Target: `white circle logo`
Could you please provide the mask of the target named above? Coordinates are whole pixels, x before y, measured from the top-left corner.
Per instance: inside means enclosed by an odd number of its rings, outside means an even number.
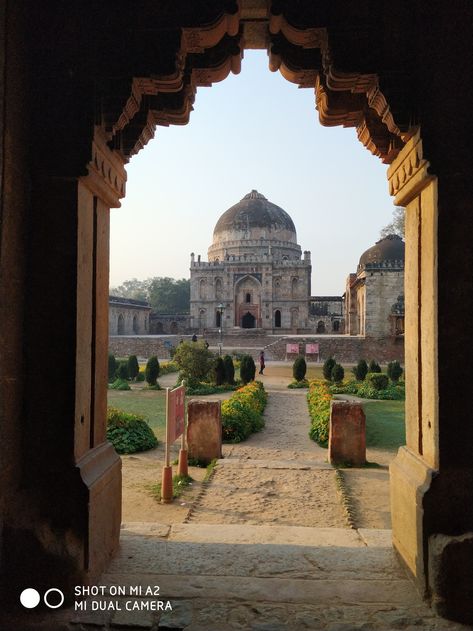
[[[30,609],[35,608],[39,604],[40,600],[40,596],[39,592],[35,589],[31,588],[27,588],[22,591],[20,595],[20,601],[22,605],[26,608]]]
[[[64,602],[64,595],[62,591],[57,588],[49,588],[44,595],[44,603],[50,608],[55,609],[60,607]],[[56,593],[59,594],[59,603],[55,604],[52,604],[48,602],[48,595],[52,593]]]

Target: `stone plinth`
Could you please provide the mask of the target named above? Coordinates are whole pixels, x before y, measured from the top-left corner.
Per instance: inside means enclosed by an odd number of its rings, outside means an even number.
[[[365,415],[361,405],[357,403],[351,403],[343,401],[332,401],[331,408],[329,443],[329,461],[333,464],[350,464],[356,466],[362,465],[366,463],[366,428]]]
[[[188,455],[189,459],[195,459],[208,464],[214,459],[221,458],[222,452],[222,440],[221,407],[219,401],[204,401],[194,400],[189,402],[188,407],[188,424],[187,433]]]

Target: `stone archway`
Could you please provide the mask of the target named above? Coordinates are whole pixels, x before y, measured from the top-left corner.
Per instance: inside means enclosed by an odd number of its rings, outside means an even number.
[[[117,334],[120,335],[125,335],[125,318],[124,316],[122,313],[118,314],[117,323]]]
[[[2,397],[7,449],[1,493],[11,505],[4,513],[5,576],[14,576],[15,550],[22,550],[19,523],[27,523],[35,554],[28,560],[32,580],[40,558],[50,558],[45,539],[58,554],[51,567],[68,567],[67,580],[78,582],[103,570],[118,545],[120,513],[120,466],[105,442],[106,399],[108,226],[109,212],[125,194],[124,163],[152,138],[154,124],[187,123],[197,87],[225,78],[230,71],[238,72],[244,45],[268,49],[270,67],[300,86],[314,88],[321,123],[356,127],[360,142],[389,165],[389,189],[397,204],[407,207],[406,316],[407,443],[392,466],[394,545],[423,588],[453,617],[472,615],[461,588],[453,597],[442,586],[452,584],[460,569],[449,561],[449,542],[468,553],[473,521],[470,405],[452,378],[458,360],[466,367],[465,382],[473,378],[468,353],[473,344],[473,330],[456,331],[455,321],[468,318],[473,306],[470,277],[472,216],[470,206],[472,195],[467,134],[473,98],[464,77],[473,74],[469,30],[473,9],[468,3],[429,5],[428,15],[420,3],[393,2],[388,14],[384,3],[336,3],[330,13],[322,2],[240,2],[176,5],[163,14],[158,7],[138,13],[131,2],[122,4],[111,25],[108,3],[98,3],[93,12],[70,12],[66,29],[54,9],[27,0],[8,4],[0,22],[6,53],[0,62],[6,83],[0,88],[6,105],[2,126],[2,241],[16,246],[2,249],[1,304],[7,305],[2,366],[8,397]],[[61,365],[64,374],[51,396],[48,409],[41,405],[48,382],[40,369],[46,346],[50,365]],[[5,72],[4,59],[15,59],[15,68]],[[442,40],[443,56],[429,56]],[[58,498],[67,500],[57,521]],[[44,447],[39,456],[31,447],[41,440]],[[44,460],[54,463],[55,470],[45,471]],[[47,248],[52,235],[60,248]],[[20,519],[23,506],[28,506],[28,519]],[[20,358],[13,368],[7,364],[11,356]],[[35,373],[34,384],[26,376]]]

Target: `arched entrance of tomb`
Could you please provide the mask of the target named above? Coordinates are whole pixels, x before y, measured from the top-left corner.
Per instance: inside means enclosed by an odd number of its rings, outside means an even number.
[[[465,130],[473,104],[465,77],[473,73],[468,28],[473,10],[467,3],[429,5],[428,16],[420,4],[395,2],[387,20],[384,3],[337,3],[329,13],[323,3],[301,2],[211,3],[155,7],[148,13],[136,12],[133,3],[120,4],[116,21],[110,22],[107,3],[98,3],[93,12],[71,12],[66,30],[52,8],[27,1],[7,4],[0,26],[7,59],[15,59],[19,72],[2,72],[7,87],[0,87],[7,106],[1,122],[2,161],[2,241],[19,247],[2,248],[1,301],[13,315],[4,319],[5,358],[0,359],[8,396],[2,398],[5,433],[1,490],[9,509],[2,512],[4,577],[13,591],[22,582],[12,568],[22,567],[31,584],[43,585],[40,569],[47,558],[50,575],[70,584],[101,573],[118,546],[120,519],[120,461],[105,441],[107,350],[109,208],[118,207],[125,192],[124,164],[149,141],[155,124],[187,123],[197,87],[224,79],[230,71],[238,72],[244,45],[268,50],[270,67],[302,87],[314,89],[321,124],[354,126],[361,142],[388,165],[389,190],[396,204],[406,207],[406,443],[391,466],[394,545],[410,571],[452,618],[468,606],[460,584],[453,595],[441,586],[453,586],[468,553],[473,529],[472,427],[468,397],[458,397],[458,384],[451,378],[458,360],[466,367],[465,382],[473,379],[469,350],[473,345],[473,331],[464,330],[460,339],[454,322],[468,318],[473,308],[469,269],[472,231],[470,153]],[[46,347],[48,363],[63,367],[61,380],[52,392],[41,369]],[[441,39],[445,55],[428,56]],[[19,556],[25,541],[32,542],[28,558]],[[457,562],[452,563],[448,544],[455,542]],[[7,364],[11,356],[20,358],[13,368]],[[48,389],[49,406],[40,405]],[[52,236],[60,248],[48,248]],[[41,441],[40,454],[32,447]]]
[[[325,325],[323,321],[319,321],[317,325],[317,330],[315,331],[319,334],[323,334],[326,332]]]
[[[281,312],[279,309],[274,312],[274,324],[275,328],[281,328]]]
[[[251,329],[256,327],[256,319],[254,315],[250,312],[248,311],[242,316],[241,323],[241,327],[244,329]]]
[[[139,332],[138,319],[136,315],[134,315],[133,318],[133,323],[132,325],[134,334],[138,334]]]
[[[237,273],[235,281],[234,297],[235,311],[235,326],[243,328],[256,328],[261,326],[261,279],[253,275]]]

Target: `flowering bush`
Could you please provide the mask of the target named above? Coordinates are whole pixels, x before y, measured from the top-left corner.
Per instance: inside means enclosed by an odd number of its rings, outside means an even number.
[[[335,385],[330,386],[329,389],[332,394],[352,394],[363,398],[385,400],[405,400],[405,383],[401,381],[395,384],[389,384],[385,389],[377,390],[367,376],[364,382],[359,382],[352,380]],[[379,378],[380,373],[372,373]]]
[[[267,400],[267,394],[261,382],[256,381],[252,381],[235,392],[229,399],[222,402],[222,437],[225,442],[231,442],[235,443],[244,440],[252,433],[261,430],[264,425],[263,413]]]
[[[329,387],[326,382],[318,380],[314,380],[310,382],[307,398],[309,409],[309,414],[311,418],[311,427],[309,431],[309,437],[320,445],[325,447],[328,445],[330,412],[330,404],[332,399],[332,395]]]

